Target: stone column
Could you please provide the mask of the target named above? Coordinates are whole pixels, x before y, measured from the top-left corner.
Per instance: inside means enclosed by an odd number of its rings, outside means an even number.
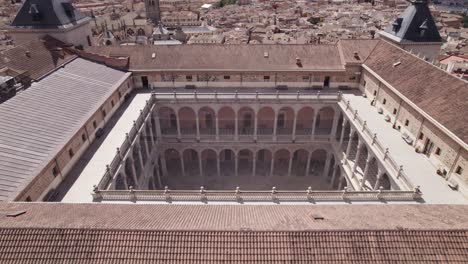
[[[256,173],[256,162],[257,152],[255,151],[253,151],[253,163],[252,176],[255,177]]]
[[[203,172],[203,165],[201,152],[197,152],[198,156],[199,170],[201,182],[202,186],[204,183],[204,177],[205,179]]]
[[[167,165],[166,162],[165,155],[165,151],[161,156],[160,154],[162,168],[163,172],[163,177],[168,177]]]
[[[336,133],[339,120],[340,112],[339,108],[337,109],[335,109],[335,113],[333,123],[330,137],[332,138],[336,138]]]
[[[237,142],[238,139],[238,112],[236,108],[235,113],[235,132],[234,137]]]
[[[364,145],[363,141],[359,136],[358,141],[358,147],[355,159],[355,163],[354,163],[352,171],[353,176],[354,178],[354,174],[356,170],[361,152]]]
[[[122,168],[122,171],[120,173],[123,178],[124,184],[124,189],[128,190],[129,188],[128,184],[127,183],[127,175],[124,168],[123,170]],[[115,190],[115,186],[116,186],[114,183],[114,188]]]
[[[149,117],[148,120],[148,122],[146,122],[145,126],[149,126],[147,127],[150,128],[144,131],[149,131],[150,135],[146,135],[151,137],[151,143],[153,147],[154,145],[155,139],[154,134],[152,130],[152,118]]]
[[[332,180],[335,174],[337,165],[335,160],[335,163],[332,168],[332,175],[330,179],[331,180]],[[327,178],[328,180],[328,176],[327,174]]]
[[[270,167],[270,177],[273,177],[274,169],[274,162],[275,160],[274,153],[272,150],[272,157]]]
[[[156,134],[156,138],[159,139],[161,138],[161,128],[159,116],[156,114],[155,113],[155,118]]]
[[[312,151],[309,151],[307,160],[306,167],[305,176],[307,177],[309,176],[310,166],[310,162],[312,154]]]
[[[313,119],[312,128],[311,140],[314,140],[315,136],[316,125],[317,115],[318,117],[318,112],[314,110],[314,115]]]
[[[273,141],[276,141],[277,139],[277,125],[278,113],[275,109],[274,113],[275,113],[274,121],[273,134]]]
[[[339,146],[341,150],[341,148],[344,140],[344,136],[345,130],[346,120],[343,120],[341,133],[340,137]]]
[[[354,130],[352,127],[350,130],[350,135],[348,144],[345,155],[346,159],[348,158],[350,150],[351,150],[352,141],[354,132]]]
[[[254,116],[254,140],[257,141],[258,137],[258,131],[257,133],[258,127],[258,111],[255,111]]]
[[[178,111],[176,113],[177,129],[177,133],[178,133],[177,137],[180,141],[181,137],[181,132],[180,123]]]
[[[161,176],[159,170],[159,165],[156,165],[156,174],[159,188],[163,188],[164,187],[162,183]]]
[[[292,168],[293,158],[294,155],[290,153],[290,157],[288,167],[288,177],[291,177],[291,172]]]
[[[339,181],[338,190],[342,190],[343,188],[342,183],[343,185],[343,181],[345,176],[344,177],[344,172],[343,172],[340,177]]]
[[[141,152],[142,150],[142,148],[139,143],[139,138],[138,138],[135,143],[135,146],[138,146],[139,148],[138,154],[140,162],[142,172],[141,170],[141,172],[143,177],[145,176],[144,173],[145,169],[145,165],[143,160]]]
[[[236,177],[240,176],[238,174],[238,154],[236,151],[235,156],[235,177]]]
[[[134,160],[132,160],[131,165],[132,163],[131,169],[132,167],[132,172],[133,176],[132,177],[135,183],[134,189],[138,189],[139,188],[138,185],[139,185],[138,182],[138,178],[136,172],[135,166],[134,164]]]
[[[181,156],[180,161],[181,161],[181,165],[182,175],[183,176],[185,177],[186,175],[185,171],[184,158],[183,151],[180,156]]]
[[[361,185],[361,191],[365,185],[365,183],[367,179],[369,167],[370,163],[372,159],[372,157],[369,152],[366,160],[366,165],[364,171],[362,180]]]
[[[328,178],[327,177],[329,170],[332,154],[333,153],[329,152],[328,151],[325,164],[324,169],[322,175],[322,177]]]
[[[219,141],[219,128],[218,113],[216,113],[215,116],[215,124],[216,132],[215,130],[216,136],[216,140]]]
[[[377,179],[374,187],[373,190],[378,190],[379,188],[380,183],[383,175],[385,172],[385,171],[382,167],[378,166],[378,170]]]
[[[200,140],[200,126],[199,122],[198,111],[195,113],[196,125],[196,139],[199,140]]]
[[[338,168],[339,164],[336,164],[333,169],[333,173],[330,184],[330,187],[332,190],[334,182],[336,178],[337,170],[337,166]]]
[[[143,139],[145,146],[146,144],[146,151],[148,159],[151,159],[151,154],[149,146],[148,140],[146,140],[146,136],[147,138],[148,136],[148,135],[141,133],[140,137],[143,136],[144,141]],[[151,143],[153,142],[151,138]],[[151,137],[153,136],[149,135]],[[142,130],[143,132],[143,129]]]
[[[297,116],[298,112],[296,111],[294,111],[293,129],[292,132],[292,140],[295,141],[296,137],[296,132]]]
[[[220,161],[220,157],[218,153],[217,156],[217,173],[218,177],[221,177]]]

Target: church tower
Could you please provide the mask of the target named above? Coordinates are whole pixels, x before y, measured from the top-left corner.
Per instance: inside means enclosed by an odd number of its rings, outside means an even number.
[[[160,20],[160,13],[159,0],[145,0],[145,4],[146,14],[147,18],[151,20],[155,26],[159,24]]]
[[[436,59],[440,51],[441,46],[443,43],[442,39],[437,29],[433,18],[428,6],[427,0],[411,0],[409,5],[405,11],[401,14],[384,30],[379,32],[380,37],[399,46],[404,49],[423,56],[428,60]]]

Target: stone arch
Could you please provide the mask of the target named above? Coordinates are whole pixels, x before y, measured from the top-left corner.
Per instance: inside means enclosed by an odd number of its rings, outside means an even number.
[[[180,154],[177,150],[173,149],[166,149],[164,153],[166,164],[167,169],[168,177],[174,176],[178,176],[182,175],[181,164],[181,158]]]
[[[257,131],[258,135],[272,135],[273,133],[274,127],[275,111],[270,107],[266,106],[261,108],[260,108],[257,115],[258,125]]]
[[[137,35],[140,36],[145,36],[146,34],[145,35],[145,30],[142,28],[138,28],[137,31]]]
[[[274,168],[273,175],[276,176],[287,176],[289,167],[290,155],[290,154],[289,150],[285,149],[279,149],[281,150],[277,150],[274,154]]]
[[[349,154],[347,158],[349,160],[354,161],[356,158],[357,151],[358,147],[359,139],[358,133],[355,131],[353,134],[352,138],[350,140],[349,144],[351,144],[350,151],[348,154]]]
[[[304,149],[298,149],[293,153],[292,166],[292,175],[299,176],[306,176],[306,169],[309,152]]]
[[[220,165],[221,175],[224,176],[235,176],[235,153],[233,150],[229,149],[224,149],[219,152]]]
[[[361,172],[364,172],[368,155],[369,155],[367,146],[364,144],[363,143],[361,151],[358,158],[356,156],[357,168],[359,168]]]
[[[332,107],[326,106],[328,107],[324,107],[319,110],[317,116],[315,134],[320,135],[326,135],[330,134],[333,126],[333,120],[335,112],[335,111]]]
[[[132,152],[132,160],[134,161],[134,165],[136,174],[136,178],[139,179],[143,173],[143,169],[144,169],[141,164],[142,164],[142,160],[140,158],[140,153],[141,151],[139,146],[137,145],[139,144],[135,144],[133,147]]]
[[[205,135],[212,135],[216,134],[216,123],[215,125],[216,120],[216,116],[215,111],[211,108],[206,106],[199,109],[198,114],[200,134]]]
[[[309,175],[316,176],[321,176],[324,170],[326,160],[327,156],[327,152],[323,149],[317,149],[312,152],[310,159],[309,171]]]
[[[125,183],[125,178],[123,177],[121,173],[118,173],[115,180],[115,185],[114,189],[117,190],[126,190],[127,188],[126,181]]]
[[[235,125],[235,112],[232,107],[224,106],[218,110],[218,120],[219,134],[222,135],[234,135]]]
[[[179,118],[179,122],[181,134],[186,135],[192,135],[196,134],[197,127],[196,126],[196,119],[195,112],[192,108],[188,107],[181,107],[178,112]]]
[[[314,110],[312,107],[306,106],[307,107],[303,107],[298,111],[297,115],[296,128],[296,135],[310,135],[312,132],[313,121],[314,115]]]
[[[198,158],[199,153],[194,149],[190,148],[183,150],[183,159],[185,172],[186,176],[191,177],[192,177],[196,175],[202,176],[200,175],[199,160],[199,156]]]
[[[255,115],[255,111],[252,108],[248,107],[243,107],[238,110],[238,134],[241,135],[252,135],[254,130]]]
[[[292,134],[294,121],[294,110],[290,107],[283,107],[278,111],[277,118],[277,134],[280,135],[288,135]]]
[[[161,128],[161,133],[164,134],[177,134],[177,117],[176,113],[172,108],[166,107],[162,107],[158,110],[158,114]]]
[[[365,186],[364,188],[370,190],[372,190],[376,184],[378,171],[378,162],[375,157],[371,159],[371,160],[367,166],[369,166],[368,173],[367,171],[367,176]]]
[[[342,129],[343,131],[343,114],[341,111],[339,117],[338,121],[337,128],[335,136],[335,138],[338,142],[340,140]]]
[[[215,150],[211,149],[205,149],[201,152],[202,164],[202,170],[205,175],[209,177],[212,177],[217,176],[218,172],[217,171],[217,160],[218,156]]]
[[[263,176],[269,176],[270,174],[271,165],[272,159],[272,151],[267,149],[261,149],[257,151],[256,156],[256,175]]]
[[[247,149],[243,149],[238,152],[238,171],[239,175],[245,176],[249,176],[252,175],[253,169],[253,153],[251,150]]]
[[[128,188],[132,187],[136,188],[137,187],[135,182],[134,179],[134,174],[132,166],[133,162],[131,158],[127,158],[125,162],[125,172],[126,176],[125,180]]]
[[[392,189],[392,185],[389,176],[385,172],[381,177],[379,181],[379,186],[377,186],[377,188],[378,190],[381,186],[383,190],[390,190]]]

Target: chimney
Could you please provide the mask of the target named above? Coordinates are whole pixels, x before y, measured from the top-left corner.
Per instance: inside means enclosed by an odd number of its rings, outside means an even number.
[[[26,57],[30,58],[31,56],[30,51],[25,51],[25,53]]]

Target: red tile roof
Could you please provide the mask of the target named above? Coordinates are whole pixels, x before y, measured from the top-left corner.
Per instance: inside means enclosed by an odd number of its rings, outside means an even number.
[[[376,231],[291,231],[287,232],[263,231],[146,231],[79,229],[0,229],[0,262],[5,263],[178,263],[313,263],[426,263],[431,262],[454,263],[468,262],[468,230],[439,231],[411,230]]]
[[[466,143],[468,142],[468,130],[466,126],[468,119],[467,111],[468,107],[468,82],[462,80],[438,68],[395,46],[384,41],[380,41],[376,47],[364,63],[368,67],[421,109],[445,127]],[[398,66],[394,67],[395,62],[401,62]]]

